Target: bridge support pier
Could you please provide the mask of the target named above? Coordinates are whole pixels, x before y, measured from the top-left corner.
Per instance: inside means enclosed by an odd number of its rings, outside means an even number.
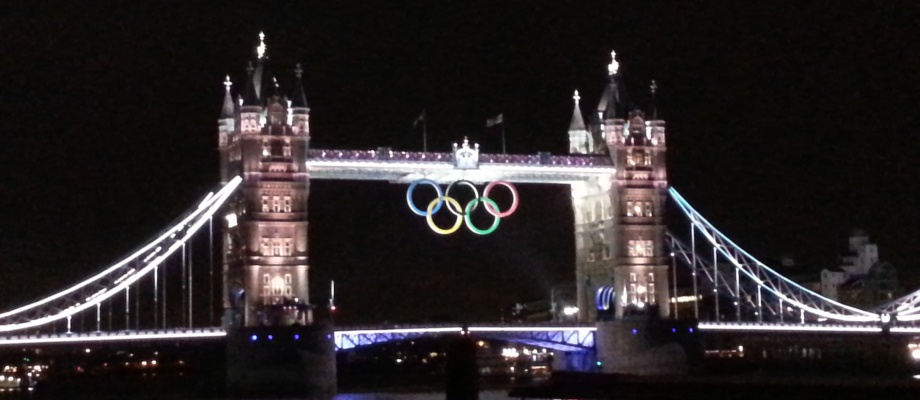
[[[470,336],[468,332],[464,332],[461,336],[454,340],[451,344],[447,354],[446,375],[446,400],[477,400],[479,393],[479,372],[477,358],[477,347],[476,343]]]
[[[688,373],[691,365],[698,355],[700,347],[692,324],[680,321],[671,321],[645,317],[628,317],[623,319],[611,321],[599,321],[596,326],[595,339],[598,360],[601,364],[601,371],[605,373],[640,375],[680,375]]]
[[[600,369],[597,364],[598,358],[596,352],[589,351],[577,352],[565,352],[556,350],[553,354],[553,358],[552,369],[555,373],[556,371],[577,372],[596,372]]]
[[[336,362],[332,326],[317,324],[319,325],[274,327],[249,327],[232,329],[227,334],[227,385],[228,395],[235,397],[257,398],[278,397],[304,397],[314,399],[330,399],[336,394]]]

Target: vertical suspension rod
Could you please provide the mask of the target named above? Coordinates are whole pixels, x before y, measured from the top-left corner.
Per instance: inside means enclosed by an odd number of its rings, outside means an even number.
[[[163,329],[167,329],[167,296],[168,268],[167,264],[168,260],[164,259],[162,265],[164,266],[163,281],[162,312],[162,323]]]
[[[761,275],[761,269],[760,265],[757,265],[756,272],[756,276],[758,281],[757,292],[757,322],[763,322],[762,299],[762,289],[763,285]]]
[[[214,266],[213,262],[214,256],[213,251],[213,215],[209,217],[209,289],[209,305],[208,324],[214,324]]]
[[[100,332],[101,330],[101,303],[96,302],[96,332]]]
[[[130,286],[126,286],[125,289],[125,329],[130,331]]]
[[[679,319],[679,313],[678,309],[679,304],[677,300],[679,296],[677,292],[677,288],[676,259],[675,254],[672,250],[671,255],[672,267],[672,291],[670,298],[674,299],[673,303],[674,305],[674,319]]]
[[[740,284],[740,270],[736,265],[735,270],[735,295],[736,319],[739,323],[741,319],[741,307]]]
[[[719,282],[718,261],[717,256],[718,246],[716,243],[712,243],[713,247],[713,257],[714,287],[713,291],[715,306],[715,321],[720,321],[720,312],[719,301],[718,286]]]
[[[692,277],[694,300],[693,299],[694,311],[694,318],[699,321],[699,299],[697,279],[697,258],[695,246],[695,229],[696,231],[695,223],[691,220],[691,237]]]
[[[159,324],[158,317],[159,311],[158,276],[158,272],[159,266],[154,268],[153,275],[153,283],[154,287],[153,294],[154,298],[153,299],[154,304],[153,309],[153,327],[154,329],[158,328]]]
[[[180,278],[181,284],[181,289],[180,293],[181,301],[181,314],[179,323],[181,327],[181,325],[185,319],[186,305],[186,265],[186,247],[184,242],[181,246],[181,274]]]
[[[188,244],[189,251],[188,258],[188,327],[192,329],[193,323],[193,268],[194,264],[193,259],[193,242],[190,237]]]

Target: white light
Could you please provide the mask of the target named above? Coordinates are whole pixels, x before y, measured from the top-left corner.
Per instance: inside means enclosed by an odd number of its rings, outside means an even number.
[[[236,227],[238,223],[237,216],[234,212],[225,216],[228,226],[228,228],[232,228]]]
[[[201,330],[203,331],[183,332],[168,332],[164,333],[148,332],[142,332],[122,333],[103,335],[91,333],[86,336],[52,337],[10,338],[0,338],[0,346],[8,345],[70,343],[103,342],[150,340],[177,339],[198,339],[224,337],[226,336],[226,332],[222,330]]]
[[[185,230],[183,237],[172,244],[165,253],[158,257],[152,262],[146,265],[136,274],[131,273],[129,277],[106,293],[100,296],[93,303],[85,303],[76,307],[71,307],[58,313],[15,324],[0,325],[0,333],[38,326],[68,317],[93,306],[115,295],[135,282],[160,265],[167,257],[175,252],[209,220],[237,188],[242,181],[241,177],[237,176],[225,185],[212,200],[211,206],[205,212],[193,211],[192,216],[199,218]],[[62,296],[85,284],[84,282],[65,291],[40,301],[7,313],[0,318],[51,300]],[[184,222],[176,226],[186,226]],[[157,244],[153,242],[150,246]]]
[[[152,263],[145,266],[139,274],[135,274],[103,295],[98,297],[93,303],[85,303],[77,307],[71,307],[57,313],[32,320],[15,324],[0,325],[0,333],[38,326],[73,315],[115,295],[123,289],[136,281],[158,266],[166,257],[171,254],[199,229],[229,197],[236,189],[242,181],[241,177],[237,176],[225,185],[211,200],[211,205],[206,211],[198,210],[193,212],[181,222],[140,250],[111,267],[89,279],[56,294],[22,307],[0,314],[0,318],[4,318],[55,300],[75,291],[102,278],[148,251],[166,238],[175,236],[175,232],[197,218],[196,222],[188,227],[181,242],[176,242],[167,252]]]
[[[788,324],[740,324],[718,323],[700,323],[698,327],[701,330],[720,331],[765,331],[788,332],[839,332],[862,333],[878,333],[882,331],[881,327],[869,326],[836,326],[814,325]]]
[[[85,349],[85,353],[91,353],[91,349],[87,348]]]
[[[578,307],[571,306],[567,306],[563,308],[563,314],[567,316],[571,316],[576,314],[580,311]]]
[[[911,355],[912,359],[916,360],[920,360],[920,348],[916,348],[911,351]]]
[[[741,352],[745,351],[744,350],[744,346],[743,345],[739,345],[738,347],[738,351]]]

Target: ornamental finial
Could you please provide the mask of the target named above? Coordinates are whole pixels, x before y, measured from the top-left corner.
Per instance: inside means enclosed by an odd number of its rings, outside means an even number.
[[[575,90],[574,93],[573,98],[575,102],[576,105],[580,104],[579,103],[580,98],[578,90]]]
[[[224,82],[224,86],[225,86],[227,91],[229,92],[232,85],[229,75],[227,75]]]
[[[614,75],[618,73],[619,64],[616,59],[616,54],[615,50],[611,50],[611,61],[609,65],[608,66],[608,74],[610,75]]]
[[[295,67],[294,71],[296,78],[301,79],[303,71],[300,63],[297,63]]]
[[[264,55],[266,50],[266,46],[264,41],[265,37],[265,33],[260,31],[259,36],[260,41],[260,45],[256,48],[258,58],[260,59],[264,58]]]

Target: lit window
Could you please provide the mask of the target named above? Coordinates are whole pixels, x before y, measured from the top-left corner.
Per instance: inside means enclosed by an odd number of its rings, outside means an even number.
[[[632,151],[628,151],[630,152],[627,152],[627,166],[635,166],[636,164],[636,160]]]
[[[262,212],[269,212],[269,196],[263,195],[261,198],[262,208]]]
[[[270,255],[271,253],[271,240],[266,238],[263,238],[261,242],[261,254],[264,255]]]
[[[653,215],[651,202],[644,202],[644,216],[647,217],[652,217]]]
[[[291,212],[292,210],[292,200],[290,195],[285,195],[283,198],[283,212]]]
[[[281,212],[281,201],[280,196],[273,196],[272,199],[271,211],[274,212]]]
[[[280,255],[286,256],[290,256],[293,254],[292,249],[292,240],[290,239],[284,239],[283,241],[283,245],[282,254]],[[286,277],[286,281],[290,282],[290,277],[289,275]]]
[[[645,166],[651,166],[651,156],[650,152],[644,151],[642,153],[643,158],[642,161],[642,165]]]
[[[263,286],[262,295],[264,297],[270,297],[271,295],[271,286],[269,285],[265,285]]]
[[[270,281],[271,279],[269,274],[263,274],[263,284],[270,284]]]
[[[262,150],[262,154],[265,158],[271,155],[271,146],[269,141],[265,140],[266,141],[263,141]]]
[[[650,272],[644,275],[631,272],[629,276],[630,282],[627,288],[627,294],[626,298],[629,305],[635,306],[641,308],[648,304],[656,304],[655,293],[655,288],[654,273]]]
[[[652,257],[654,253],[653,250],[653,245],[651,240],[629,240],[628,243],[627,255],[630,257]]]
[[[272,279],[271,287],[273,296],[282,296],[284,292],[285,285],[283,279],[277,276]]]
[[[289,157],[292,155],[291,148],[291,143],[289,139],[286,139],[284,143],[283,150],[283,154],[285,157]]]

